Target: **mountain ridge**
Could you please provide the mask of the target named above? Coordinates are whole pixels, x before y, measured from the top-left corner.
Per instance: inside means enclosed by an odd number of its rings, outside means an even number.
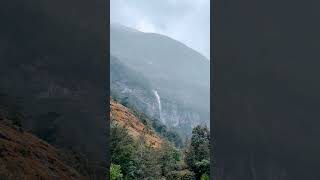
[[[178,44],[179,44],[183,47],[185,47],[192,50],[197,53],[201,56],[208,61],[210,61],[210,59],[209,59],[199,52],[191,47],[180,41],[171,37],[160,33],[148,32],[143,32],[132,27],[126,26],[122,24],[118,23],[110,23],[110,28],[116,28],[129,31],[135,33],[140,33],[146,35],[151,35],[158,36],[164,38],[166,38],[172,41],[174,41]]]

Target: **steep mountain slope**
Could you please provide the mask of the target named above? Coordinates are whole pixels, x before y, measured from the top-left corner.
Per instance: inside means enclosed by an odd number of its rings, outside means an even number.
[[[136,139],[140,139],[138,138],[142,137],[145,139],[146,144],[150,146],[155,148],[159,148],[163,142],[163,140],[152,130],[144,125],[129,109],[122,105],[112,100],[110,102],[110,116],[112,121],[117,123],[119,125],[126,128],[128,131],[128,133]]]
[[[130,68],[117,58],[110,55],[110,63],[111,67],[110,71],[111,81],[111,95],[116,98],[124,101],[129,104],[137,110],[145,114],[156,123],[164,125],[183,136],[189,135],[192,126],[198,123],[197,118],[197,113],[196,113],[182,105],[177,105],[174,101],[167,99],[160,98],[157,93],[157,91],[152,88],[152,85],[147,78],[145,78],[142,74],[135,71]],[[163,117],[168,118],[169,114],[172,117],[166,121],[165,121]],[[193,118],[189,118],[194,114]],[[159,111],[163,109],[165,111]]]
[[[215,17],[225,17],[215,19],[215,37],[217,44],[215,47],[214,91],[216,95],[214,99],[214,123],[216,139],[216,166],[219,171],[217,179],[226,180],[237,180],[241,179],[252,180],[299,180],[303,179],[314,180],[320,179],[319,162],[320,145],[319,141],[320,133],[320,115],[319,111],[320,97],[319,69],[320,65],[319,43],[320,39],[319,33],[320,27],[318,23],[314,23],[320,18],[320,12],[314,8],[319,5],[319,1],[310,3],[302,3],[291,1],[289,9],[288,2],[272,0],[257,3],[253,1],[240,1],[232,3],[226,1],[220,2],[216,12]]]
[[[58,150],[53,147],[47,143],[31,134],[20,130],[16,127],[11,125],[3,119],[0,119],[0,179],[50,179],[73,180],[84,180],[88,178],[82,176],[74,169],[70,167],[65,163]]]
[[[72,149],[86,156],[89,162],[103,164],[106,160],[106,137],[105,104],[104,100],[107,91],[105,87],[106,77],[105,36],[104,29],[99,29],[104,24],[102,11],[97,11],[97,6],[91,6],[95,3],[87,1],[77,1],[73,0],[61,1],[38,0],[32,1],[6,0],[0,2],[0,19],[6,26],[0,29],[0,68],[0,91],[23,99],[21,106],[25,108],[29,116],[23,120],[22,126],[29,131],[33,131],[45,121],[51,122],[51,119],[42,119],[43,115],[53,112],[59,115],[55,120],[56,130],[54,142],[48,142],[67,149]]]
[[[110,67],[111,65],[110,72],[111,82],[110,87],[111,91],[111,95],[120,99],[127,98],[127,101],[138,110],[147,114],[151,117],[159,119],[160,115],[156,98],[152,90],[152,86],[150,82],[142,74],[135,71],[125,65],[117,58],[113,56],[110,56]]]
[[[139,72],[144,78],[148,80],[152,88],[149,93],[153,93],[153,97],[159,96],[158,100],[154,99],[153,105],[161,103],[158,109],[163,111],[158,113],[161,120],[167,125],[173,127],[185,127],[192,126],[196,124],[205,123],[209,123],[209,81],[210,79],[209,74],[210,70],[209,61],[197,52],[189,48],[181,43],[167,37],[158,34],[144,33],[119,25],[111,25],[110,35],[111,41],[111,54],[120,60],[125,65],[134,71]]]

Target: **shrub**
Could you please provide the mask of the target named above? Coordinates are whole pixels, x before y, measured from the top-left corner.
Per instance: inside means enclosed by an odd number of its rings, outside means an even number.
[[[121,166],[119,165],[111,164],[110,169],[110,180],[121,180],[123,179],[123,175],[121,171]]]
[[[207,174],[203,174],[201,177],[201,180],[210,180],[209,176]]]
[[[167,179],[168,180],[195,180],[195,176],[194,173],[188,170],[183,170],[181,171],[173,171],[168,174]]]

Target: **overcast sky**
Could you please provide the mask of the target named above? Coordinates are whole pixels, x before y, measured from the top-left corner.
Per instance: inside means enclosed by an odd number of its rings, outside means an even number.
[[[165,35],[182,42],[188,46],[198,51],[209,59],[210,55],[210,0],[111,0],[110,2],[111,23],[119,23],[127,26],[132,27],[144,32],[151,32]]]

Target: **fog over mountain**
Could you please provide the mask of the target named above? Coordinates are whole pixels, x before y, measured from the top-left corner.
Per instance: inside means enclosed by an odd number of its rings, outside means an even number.
[[[163,0],[159,1],[141,0],[129,1],[131,0],[110,0],[110,19],[111,23],[118,23],[140,30],[138,31],[156,33],[171,37],[183,43],[196,50],[208,58],[210,58],[210,0]]]
[[[183,135],[197,124],[209,124],[210,104],[209,100],[210,78],[210,61],[199,53],[180,42],[166,36],[153,33],[144,33],[134,29],[117,24],[111,24],[110,36],[111,70],[111,91],[118,94],[122,92],[122,96],[133,97],[137,97],[131,101],[139,107],[143,106],[142,110],[151,116],[157,118],[170,127],[180,128]],[[130,75],[121,79],[117,74],[123,74],[130,71],[133,74],[139,74],[140,79]],[[130,83],[133,79],[136,83]]]

